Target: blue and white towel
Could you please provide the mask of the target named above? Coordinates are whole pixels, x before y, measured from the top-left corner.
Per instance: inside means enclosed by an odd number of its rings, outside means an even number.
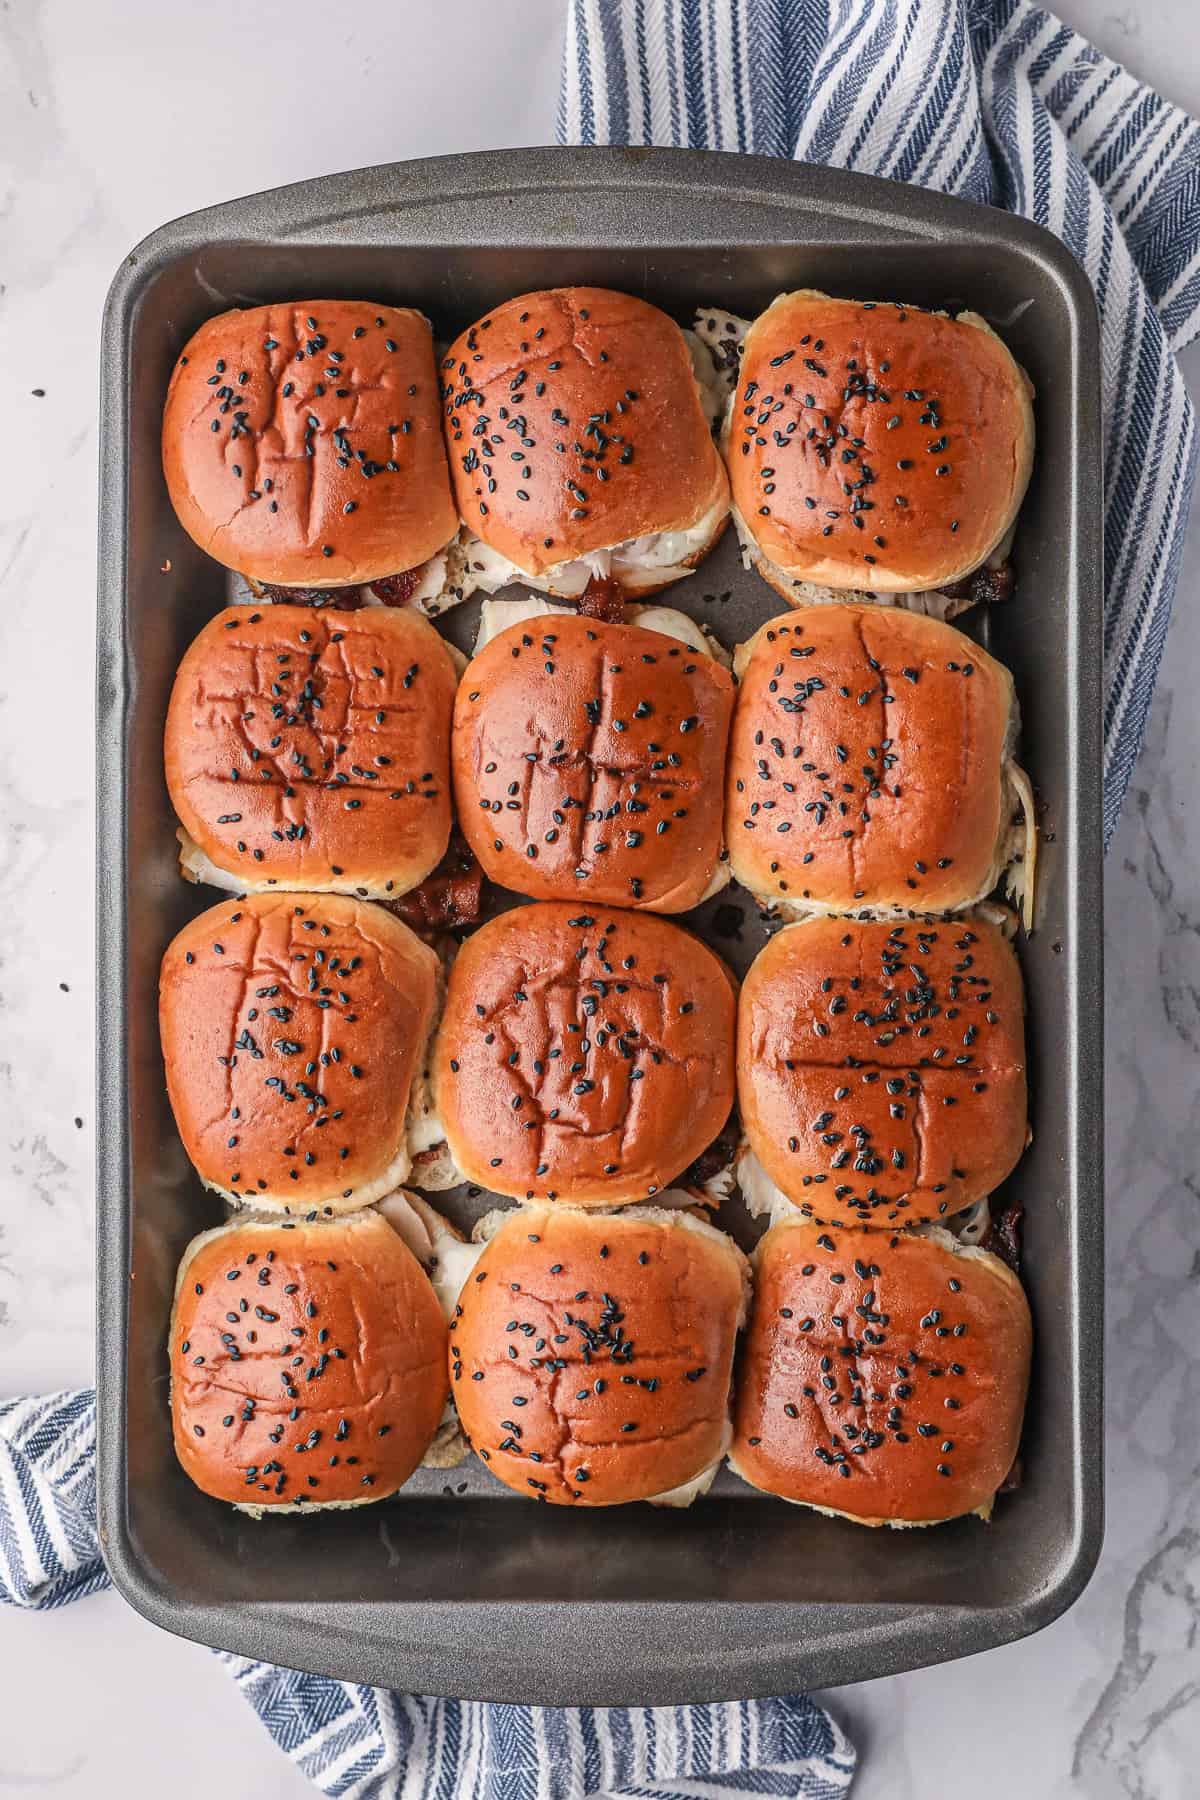
[[[628,1796],[630,1800],[710,1800],[768,1793],[786,1800],[838,1800],[849,1791],[856,1753],[827,1713],[804,1696],[684,1707],[555,1709],[414,1697],[338,1681],[218,1653],[276,1743],[323,1793],[349,1800],[586,1800],[587,1796]],[[0,1601],[34,1609],[61,1606],[109,1585],[98,1549],[95,1521],[95,1402],[92,1390],[0,1403]]]
[[[1092,280],[1101,312],[1105,424],[1105,839],[1112,834],[1141,740],[1170,614],[1196,469],[1196,423],[1174,356],[1200,329],[1200,127],[1046,12],[1021,0],[570,0],[558,129],[561,141],[686,146],[780,156],[885,176],[1015,211],[1052,230],[1074,253]]]

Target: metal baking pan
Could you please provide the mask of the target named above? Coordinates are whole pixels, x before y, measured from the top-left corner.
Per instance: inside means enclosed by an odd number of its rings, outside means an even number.
[[[1008,1642],[1045,1625],[1078,1596],[1098,1556],[1102,1530],[1101,576],[1099,346],[1093,299],[1082,271],[1049,233],[1007,215],[871,178],[760,158],[643,149],[533,150],[420,161],[341,175],[234,202],[162,227],[126,258],[109,295],[104,327],[98,679],[99,897],[99,1515],[104,1556],[119,1591],[150,1620],[187,1637],[288,1665],[420,1692],[558,1704],[686,1701],[763,1694],[874,1677]],[[159,415],[173,356],[203,318],[223,308],[303,295],[364,297],[422,306],[446,337],[513,292],[560,283],[601,283],[643,294],[686,322],[698,301],[754,314],[781,289],[810,284],[844,295],[973,305],[999,327],[1037,385],[1038,460],[1016,539],[1016,598],[959,621],[1013,669],[1024,710],[1025,759],[1040,795],[1044,830],[1036,932],[1024,945],[1035,1141],[1009,1185],[1026,1204],[1025,1269],[1038,1335],[1022,1485],[985,1528],[973,1519],[924,1533],[871,1532],[784,1505],[727,1477],[685,1514],[635,1506],[584,1515],[520,1503],[474,1465],[418,1478],[393,1501],[361,1512],[256,1523],[203,1497],[184,1478],[170,1449],[165,1343],[174,1268],[188,1237],[220,1216],[188,1166],[168,1110],[157,1035],[156,970],[168,937],[216,894],[181,883],[161,765],[161,731],[173,670],[196,629],[226,599],[225,573],[192,545],[174,519],[159,469]],[[777,595],[739,565],[731,531],[715,556],[668,595],[732,642],[781,609]],[[705,933],[743,966],[760,941],[755,911],[731,889],[702,916]],[[443,621],[449,634],[468,642],[475,609]],[[448,1208],[464,1224],[486,1202],[460,1199]]]

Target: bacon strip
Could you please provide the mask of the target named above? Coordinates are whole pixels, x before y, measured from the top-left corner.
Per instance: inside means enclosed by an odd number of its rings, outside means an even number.
[[[610,623],[625,623],[624,595],[621,585],[615,578],[592,575],[578,603],[579,615]]]
[[[386,606],[400,606],[406,603],[419,584],[421,570],[417,568],[403,571],[370,583],[371,592]]]
[[[941,586],[939,591],[950,599],[967,599],[976,603],[993,604],[1010,600],[1015,588],[1015,575],[1011,562],[1006,560],[995,566],[984,565],[958,581]]]
[[[316,589],[282,586],[271,584],[260,584],[262,595],[273,602],[309,606],[314,608],[350,611],[358,610],[365,604],[361,589],[353,586],[340,589]]]
[[[731,1115],[722,1131],[695,1160],[679,1179],[679,1184],[685,1188],[702,1187],[733,1162],[740,1138],[740,1128],[736,1115]]]
[[[1018,1202],[1005,1207],[1001,1212],[993,1215],[987,1231],[980,1243],[980,1247],[1000,1257],[1015,1273],[1019,1273],[1021,1258],[1021,1223],[1025,1207]]]
[[[290,587],[265,583],[258,586],[262,596],[276,602],[348,611],[358,610],[368,603],[361,585],[332,589]],[[372,594],[386,606],[397,607],[406,604],[420,583],[421,568],[397,572],[368,584]]]
[[[481,903],[482,869],[457,827],[452,833],[446,854],[430,876],[420,885],[402,897],[384,902],[388,910],[414,930],[429,931],[458,929],[473,923],[479,916]]]

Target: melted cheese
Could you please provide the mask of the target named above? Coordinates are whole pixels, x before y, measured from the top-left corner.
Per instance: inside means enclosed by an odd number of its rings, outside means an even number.
[[[1026,933],[1033,928],[1037,851],[1037,835],[1032,786],[1027,774],[1011,757],[1006,764],[1006,776],[1021,808],[1020,848],[1011,855],[1005,875],[1005,891],[1018,907]]]
[[[578,616],[574,608],[557,604],[548,600],[530,597],[522,600],[486,600],[481,604],[479,624],[473,654],[477,656],[488,643],[507,629],[545,617],[559,615]],[[627,621],[676,639],[711,659],[716,660],[713,647],[701,626],[678,609],[660,606],[643,606],[626,608]]]
[[[447,1320],[452,1319],[460,1293],[483,1249],[482,1243],[464,1241],[435,1209],[417,1195],[398,1188],[379,1202],[377,1209],[413,1252],[426,1270]]]
[[[705,550],[725,517],[727,506],[723,497],[688,528],[647,534],[589,552],[585,556],[555,565],[538,575],[531,574],[471,534],[465,535],[465,581],[470,591],[478,589],[490,594],[511,583],[522,583],[561,598],[579,598],[593,575],[602,579],[616,575],[627,589],[663,585],[689,574],[691,560]]]
[[[771,1226],[797,1216],[797,1209],[793,1203],[773,1181],[752,1150],[746,1145],[740,1151],[735,1164],[736,1179],[747,1210],[753,1218],[765,1217]]]

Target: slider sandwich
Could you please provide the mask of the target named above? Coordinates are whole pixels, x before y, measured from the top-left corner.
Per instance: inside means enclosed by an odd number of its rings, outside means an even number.
[[[529,1200],[610,1207],[650,1199],[667,1189],[723,1134],[734,1100],[735,983],[722,961],[693,935],[654,915],[594,906],[582,901],[522,905],[490,921],[466,940],[453,965],[433,1058],[432,1101],[452,1161],[464,1178],[498,1194]]]
[[[974,311],[950,315],[899,304],[838,299],[811,289],[782,294],[751,324],[709,308],[698,319],[698,333],[727,371],[741,353],[722,440],[730,476],[733,516],[746,560],[793,606],[851,598],[882,600],[945,619],[977,602],[1004,599],[1013,591],[1008,549],[1033,464],[1032,385],[998,334]]]
[[[637,1207],[612,1215],[537,1204],[519,1207],[488,1221],[491,1234],[461,1290],[450,1329],[448,1369],[465,1438],[494,1476],[521,1495],[554,1505],[603,1506],[643,1499],[680,1507],[706,1491],[729,1444],[732,1364],[736,1337],[749,1297],[747,1261],[730,1238],[684,1208]]]
[[[542,602],[484,602],[483,642],[461,678],[455,706],[452,756],[457,810],[466,838],[489,878],[535,899],[565,899],[658,912],[687,911],[725,883],[721,795],[734,689],[730,675],[714,655],[711,641],[686,616],[666,607],[629,608],[635,623],[609,623]],[[492,636],[493,626],[505,617],[515,620]]]
[[[458,527],[440,426],[438,389],[431,326],[419,311],[362,301],[312,300],[228,311],[206,321],[189,340],[173,368],[162,425],[162,468],[179,521],[204,552],[244,577],[255,595],[351,608],[366,604],[413,604],[432,614],[461,596]]]
[[[787,927],[771,938],[748,970],[740,993],[737,1060],[740,1114],[748,1145],[737,1163],[738,1180],[750,1210],[779,1219],[793,1212],[836,1226],[975,1225],[977,1207],[986,1222],[986,1199],[1012,1172],[1028,1141],[1023,983],[1014,950],[999,928],[971,917],[888,924],[819,917]]]
[[[179,1266],[170,1332],[171,1406],[176,1453],[184,1471],[203,1492],[258,1516],[364,1505],[392,1495],[426,1458],[443,1467],[458,1456],[435,1448],[447,1415],[446,1321],[434,1288],[417,1258],[381,1213],[368,1209],[334,1221],[239,1218],[193,1238]]]
[[[218,904],[191,921],[172,941],[163,958],[160,981],[160,1030],[167,1086],[180,1136],[202,1182],[234,1205],[265,1212],[325,1218],[357,1210],[389,1195],[410,1177],[419,1185],[451,1186],[456,1178],[436,1154],[442,1127],[430,1115],[427,1071],[441,993],[442,966],[435,951],[381,907],[336,895],[259,894]]]
[[[333,891],[384,900],[405,895],[428,877],[446,852],[451,830],[449,738],[456,672],[444,641],[414,610],[314,611],[310,606],[283,604],[227,608],[204,627],[182,659],[169,702],[164,745],[168,791],[180,821],[181,869],[186,878],[234,891]]]
[[[755,1249],[755,1306],[740,1360],[732,1467],[747,1482],[771,1495],[866,1526],[908,1527],[937,1524],[967,1514],[987,1518],[1017,1456],[1030,1369],[1032,1327],[1028,1304],[1017,1276],[995,1254],[965,1246],[940,1227],[923,1234],[822,1228],[797,1217],[770,1230]]]
[[[900,609],[837,606],[802,608],[767,622],[736,652],[734,666],[740,682],[727,763],[725,832],[733,876],[759,900],[787,918],[817,912],[887,917],[965,909],[984,899],[1004,876],[1029,928],[1033,914],[1036,833],[1029,780],[1014,758],[1020,719],[1010,671],[951,625]]]
[[[467,579],[488,593],[515,580],[564,598],[613,595],[618,601],[652,593],[689,574],[725,530],[729,514],[728,480],[711,432],[721,397],[711,360],[698,341],[651,304],[621,292],[581,287],[538,291],[506,301],[464,332],[441,360],[444,429],[455,496],[466,530]]]

